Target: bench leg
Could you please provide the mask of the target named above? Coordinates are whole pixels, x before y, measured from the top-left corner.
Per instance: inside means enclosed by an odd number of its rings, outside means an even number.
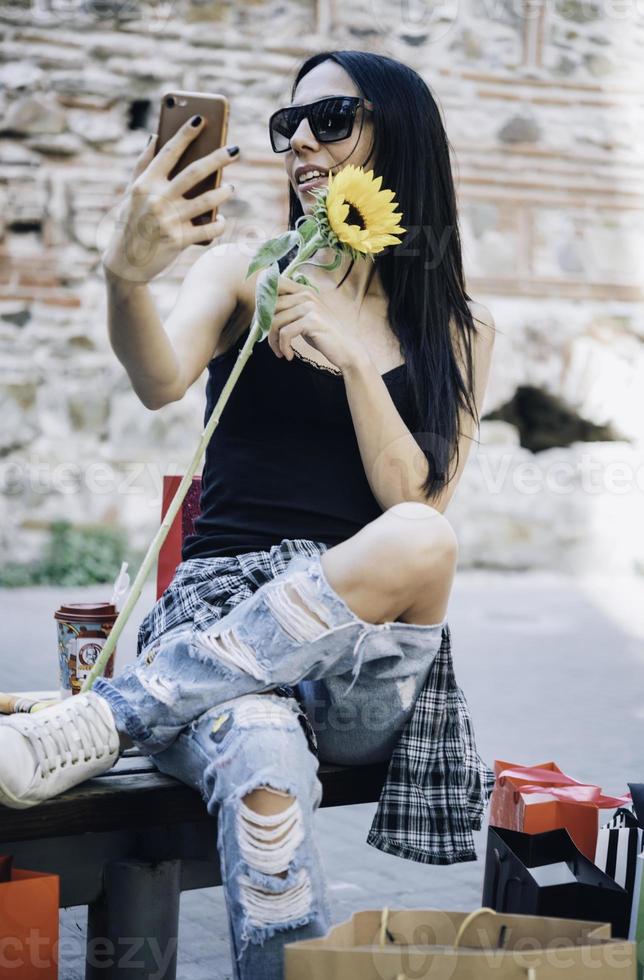
[[[86,966],[85,980],[176,980],[181,867],[179,859],[150,863],[134,860],[109,862],[104,868],[102,897],[88,907]]]

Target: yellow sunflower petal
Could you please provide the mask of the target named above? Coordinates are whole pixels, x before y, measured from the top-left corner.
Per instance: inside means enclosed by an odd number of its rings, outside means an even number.
[[[388,244],[397,244],[401,241],[391,233],[405,231],[399,224],[403,217],[402,213],[396,210],[398,206],[393,192],[387,189],[381,190],[382,176],[375,177],[373,170],[365,171],[352,165],[347,165],[335,177],[329,173],[326,198],[326,212],[329,226],[340,242],[361,253],[367,253],[379,251]],[[351,213],[351,221],[347,220]]]

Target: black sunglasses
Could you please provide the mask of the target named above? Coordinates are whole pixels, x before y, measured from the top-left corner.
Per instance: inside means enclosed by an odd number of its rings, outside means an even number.
[[[328,97],[306,105],[297,105],[279,109],[269,118],[269,133],[273,151],[277,153],[284,152],[290,148],[290,141],[305,116],[316,140],[324,143],[333,142],[345,139],[351,134],[357,110],[360,105],[367,111],[372,111],[375,105],[362,97]]]

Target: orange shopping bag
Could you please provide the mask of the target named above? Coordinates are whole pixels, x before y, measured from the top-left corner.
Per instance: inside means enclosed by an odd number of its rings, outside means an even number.
[[[580,783],[567,775],[552,761],[535,766],[522,766],[495,759],[496,783],[489,803],[489,825],[529,833],[538,833],[564,827],[580,851],[594,862],[599,825],[599,808],[615,808],[631,801],[630,793],[622,797],[604,796],[597,785]]]
[[[59,875],[11,868],[11,857],[0,855],[0,977],[14,977],[18,980],[58,980],[59,921]]]

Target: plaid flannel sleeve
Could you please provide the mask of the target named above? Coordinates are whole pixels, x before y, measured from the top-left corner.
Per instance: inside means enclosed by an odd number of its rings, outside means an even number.
[[[435,865],[477,860],[472,831],[481,828],[484,812],[494,784],[494,774],[477,753],[473,724],[465,696],[456,682],[451,655],[451,636],[448,624],[444,626],[441,646],[411,715],[393,752],[375,815],[366,842],[388,853],[419,862]]]

